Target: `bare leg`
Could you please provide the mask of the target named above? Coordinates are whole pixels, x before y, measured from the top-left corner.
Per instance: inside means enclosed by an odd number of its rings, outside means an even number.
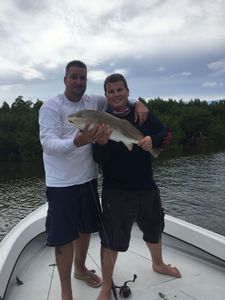
[[[152,259],[152,267],[154,271],[162,274],[174,277],[179,278],[181,277],[181,273],[179,271],[176,267],[171,267],[171,266],[164,263],[162,257],[162,241],[158,242],[160,243],[146,243],[151,255]]]
[[[76,272],[80,274],[86,273],[87,271],[87,267],[86,269],[85,263],[87,255],[89,245],[90,241],[90,234],[80,234],[80,237],[74,241],[74,251],[75,255],[74,260],[74,267]]]
[[[61,286],[61,292],[62,300],[73,300],[72,294],[71,279],[71,272],[73,261],[73,244],[72,242],[61,246],[59,246],[55,248],[55,253],[57,266],[59,274]]]
[[[110,299],[112,283],[112,277],[115,264],[118,254],[118,252],[102,246],[101,247],[101,262],[102,270],[103,282],[101,290],[97,300],[108,300]]]
[[[77,278],[85,277],[87,279],[84,279],[89,286],[95,287],[99,287],[101,284],[101,279],[97,275],[93,273],[88,270],[85,264],[88,251],[88,249],[90,241],[90,234],[84,234],[80,233],[80,235],[79,239],[75,240],[74,243],[74,252],[75,256],[74,257],[74,267],[75,271],[74,276]]]

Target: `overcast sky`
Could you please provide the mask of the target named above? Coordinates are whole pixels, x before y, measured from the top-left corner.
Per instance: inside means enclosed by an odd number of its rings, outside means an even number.
[[[65,66],[68,61],[76,59],[83,60],[88,66],[88,93],[103,94],[103,80],[110,73],[119,72],[126,76],[130,90],[130,95],[133,99],[139,96],[148,99],[158,97],[166,99],[170,98],[188,100],[198,98],[202,100],[225,99],[225,0],[88,0],[9,0],[0,2],[0,105],[5,101],[11,104],[19,94],[26,100],[31,100],[35,102],[38,98],[44,101],[50,97],[64,91],[63,79]]]

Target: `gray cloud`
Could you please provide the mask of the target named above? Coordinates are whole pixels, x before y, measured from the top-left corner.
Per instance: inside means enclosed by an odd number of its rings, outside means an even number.
[[[42,12],[47,9],[49,4],[49,0],[40,0],[36,1],[30,0],[11,0],[12,3],[15,7],[17,9],[21,12],[25,13],[26,14],[38,14]]]
[[[216,89],[220,90],[220,95],[225,93],[223,84],[224,68],[225,38],[225,2],[218,0],[213,1],[207,0],[196,1],[192,0],[177,1],[173,0],[150,1],[118,0],[111,1],[95,0],[90,1],[80,0],[73,1],[51,0],[32,1],[18,0],[9,0],[2,3],[0,9],[0,97],[8,95],[7,86],[14,85],[14,92],[22,86],[25,93],[38,86],[34,93],[45,93],[47,84],[52,85],[51,93],[55,93],[53,82],[62,82],[64,67],[67,61],[74,59],[80,59],[87,63],[90,74],[89,87],[95,91],[102,91],[101,80],[105,75],[119,69],[124,71],[128,79],[132,84],[134,93],[140,93],[147,94],[150,86],[153,94],[164,95],[185,95],[202,93],[203,97],[207,92],[207,83],[217,82]],[[39,89],[42,84],[45,88]]]

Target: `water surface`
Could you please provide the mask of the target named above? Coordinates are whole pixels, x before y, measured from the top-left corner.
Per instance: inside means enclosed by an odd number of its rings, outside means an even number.
[[[166,160],[154,160],[154,171],[155,177],[161,192],[161,196],[164,208],[166,213],[213,231],[220,234],[225,235],[225,207],[225,152],[206,155],[195,155]],[[19,220],[23,218],[30,212],[45,202],[45,188],[43,168],[42,164],[37,163],[22,165],[5,165],[1,164],[0,169],[0,241],[7,233],[11,228],[17,224]]]

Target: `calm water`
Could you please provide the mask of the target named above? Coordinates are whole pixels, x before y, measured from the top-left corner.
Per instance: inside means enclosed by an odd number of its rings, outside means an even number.
[[[165,161],[159,165],[155,166],[155,177],[159,185],[164,206],[167,214],[174,216],[213,231],[225,236],[225,152],[208,155],[199,155],[179,158]]]
[[[155,161],[154,170],[156,180],[161,191],[161,196],[166,213],[203,227],[223,235],[225,234],[225,152],[208,155],[197,155],[161,161]],[[23,165],[5,165],[1,164],[0,171],[0,241],[16,223],[30,212],[45,202],[45,187],[43,175],[43,169],[41,164]]]

